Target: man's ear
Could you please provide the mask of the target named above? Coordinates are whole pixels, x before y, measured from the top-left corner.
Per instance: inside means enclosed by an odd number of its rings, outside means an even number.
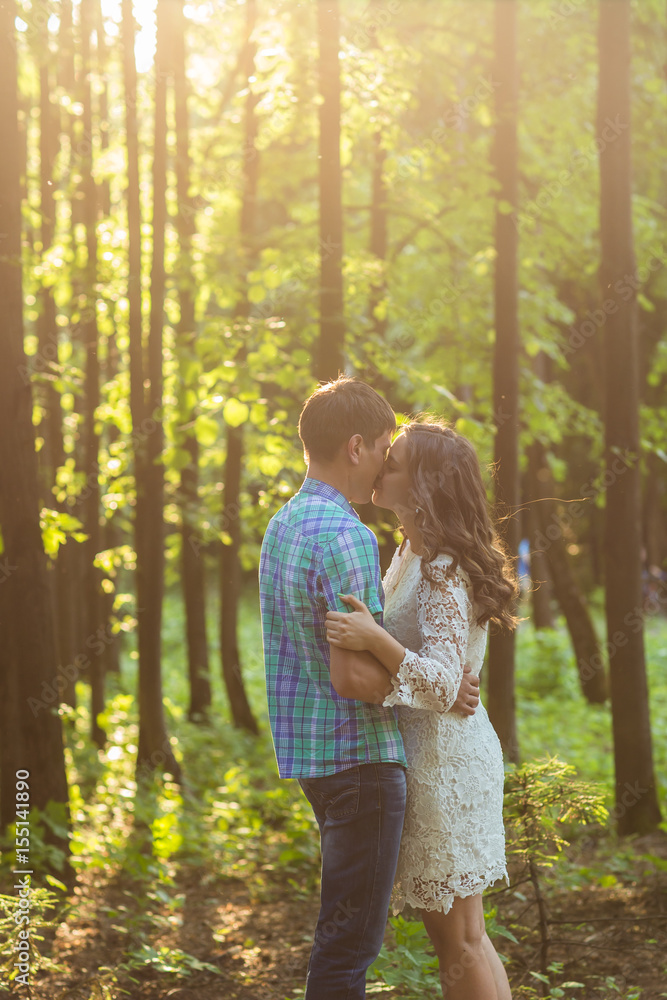
[[[360,457],[361,446],[363,442],[363,438],[361,434],[354,434],[349,440],[347,446],[347,454],[350,462],[355,465],[359,465]]]

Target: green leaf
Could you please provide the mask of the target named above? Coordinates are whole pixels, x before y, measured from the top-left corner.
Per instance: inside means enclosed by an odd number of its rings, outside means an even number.
[[[220,429],[216,420],[205,414],[199,414],[195,421],[195,432],[198,442],[205,447],[213,446],[219,439],[220,435]]]
[[[223,410],[223,417],[226,423],[232,427],[238,427],[247,421],[249,416],[249,407],[235,398],[231,398],[225,404]]]

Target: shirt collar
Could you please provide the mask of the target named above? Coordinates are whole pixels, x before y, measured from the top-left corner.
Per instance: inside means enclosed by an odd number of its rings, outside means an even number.
[[[306,477],[299,492],[314,495],[334,502],[359,519],[359,515],[342,493],[334,487],[317,479],[310,477]]]

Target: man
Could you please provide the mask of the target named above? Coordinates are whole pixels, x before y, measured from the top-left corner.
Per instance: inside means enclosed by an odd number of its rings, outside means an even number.
[[[318,389],[304,404],[298,427],[309,471],[300,491],[270,520],[260,558],[260,593],[269,715],[280,776],[297,778],[314,811],[320,829],[322,856],[321,907],[308,969],[306,1000],[356,1000],[365,996],[366,970],[377,956],[382,944],[405,811],[405,756],[394,712],[381,704],[391,687],[385,670],[370,653],[331,648],[326,640],[326,611],[348,609],[339,595],[354,594],[382,623],[383,597],[377,542],[372,531],[363,524],[349,502],[368,503],[395,430],[395,416],[387,402],[365,383],[342,377]],[[367,702],[338,696],[331,679],[358,676],[362,667],[371,678]],[[465,677],[454,709],[470,714],[463,701],[477,699],[476,680]]]

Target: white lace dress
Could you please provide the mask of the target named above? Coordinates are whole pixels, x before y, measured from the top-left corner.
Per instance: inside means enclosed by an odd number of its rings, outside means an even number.
[[[394,691],[385,699],[384,706],[397,706],[407,759],[407,807],[393,897],[395,914],[407,904],[418,909],[449,911],[455,898],[481,893],[499,879],[507,878],[503,821],[502,817],[504,770],[500,743],[481,702],[472,718],[447,712],[455,700],[466,662],[478,676],[483,663],[487,633],[475,620],[470,597],[472,590],[468,575],[460,568],[453,572],[451,555],[441,554],[431,563],[435,584],[422,577],[420,559],[406,542],[402,555],[396,552],[385,577],[385,628],[407,649],[397,676],[393,679]]]

